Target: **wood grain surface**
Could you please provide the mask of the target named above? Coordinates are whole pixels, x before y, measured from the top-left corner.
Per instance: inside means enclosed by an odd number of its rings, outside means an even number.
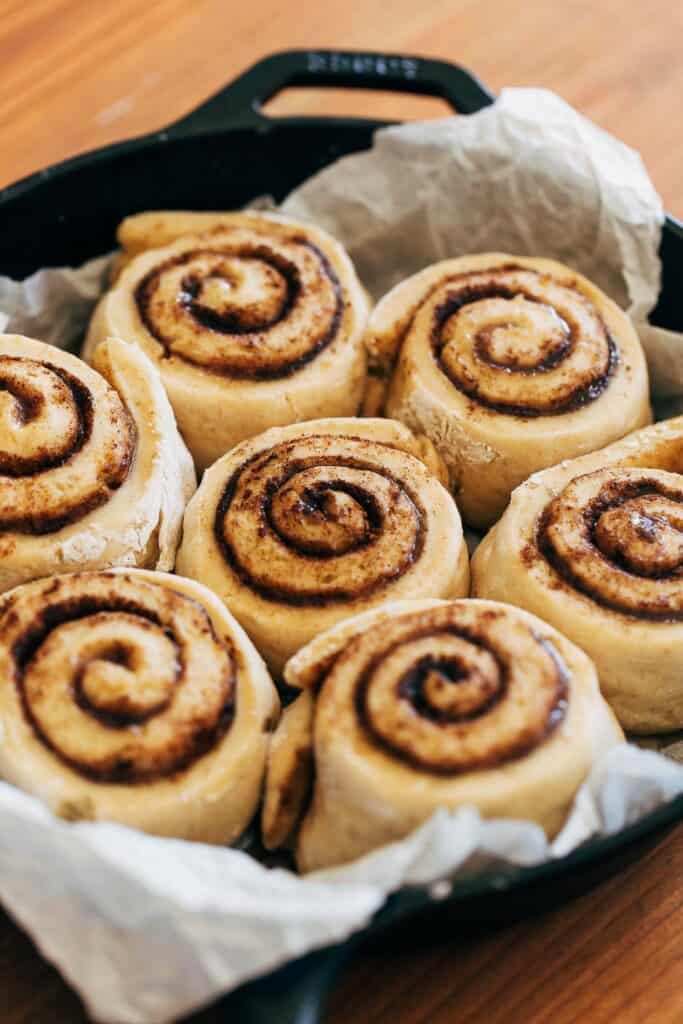
[[[640,151],[669,211],[683,217],[683,125],[680,114],[683,91],[683,4],[666,0],[526,0],[333,0],[282,3],[277,0],[115,0],[0,0],[0,186],[63,157],[171,123],[266,52],[289,47],[336,47],[401,51],[461,61],[497,91],[505,85],[542,85],[554,89],[584,113]],[[559,910],[505,929],[400,952],[375,951],[350,965],[331,999],[328,1023],[407,1024],[539,1024],[683,1022],[683,830],[679,829],[629,870]],[[7,1024],[75,1024],[86,1019],[78,1001],[10,920],[0,917],[0,1019]],[[291,90],[269,104],[270,113],[348,113],[382,117],[439,116],[445,110],[439,101],[372,93]],[[197,1018],[205,1024],[219,1018],[210,1011]]]

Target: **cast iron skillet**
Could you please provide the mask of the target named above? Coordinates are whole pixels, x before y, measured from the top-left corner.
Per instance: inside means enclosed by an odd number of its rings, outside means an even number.
[[[370,147],[373,132],[384,122],[361,119],[315,117],[271,119],[261,113],[260,105],[286,86],[299,85],[358,87],[442,96],[460,114],[474,113],[493,102],[494,96],[466,70],[448,63],[412,57],[355,52],[293,51],[268,56],[197,109],[163,131],[77,157],[30,176],[0,192],[0,273],[20,279],[41,266],[76,264],[113,248],[115,227],[125,215],[153,208],[231,209],[262,193],[282,199],[292,188],[339,156]],[[412,943],[444,928],[465,930],[547,909],[619,869],[683,817],[683,796],[614,836],[589,842],[561,860],[533,868],[488,875],[458,885],[450,897],[435,904],[424,890],[405,889],[393,895],[366,930],[342,945],[316,952],[238,990],[218,1004],[212,1019],[238,1020],[242,1024],[313,1024],[320,1019],[325,996],[340,965],[360,942],[393,941],[409,930]],[[683,331],[683,225],[667,217],[661,248],[663,267],[662,292],[652,320],[659,325]]]

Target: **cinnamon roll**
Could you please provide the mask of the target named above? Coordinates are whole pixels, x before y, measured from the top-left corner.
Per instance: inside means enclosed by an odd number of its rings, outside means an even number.
[[[162,835],[215,843],[233,843],[250,823],[260,799],[269,733],[279,712],[276,691],[253,645],[221,602],[204,587],[169,575],[141,570],[116,570],[53,577],[21,586],[4,596],[0,613],[0,776],[42,800],[54,813],[72,820],[108,820]]]
[[[373,386],[370,401],[374,415],[380,404],[378,379],[385,382],[387,414],[428,435],[447,463],[463,519],[475,527],[487,527],[501,515],[514,488],[535,471],[598,448],[650,422],[647,369],[637,335],[627,316],[605,295],[580,274],[554,261],[490,254],[439,262],[398,285],[378,303],[368,323],[367,342]]]
[[[368,301],[344,248],[324,231],[269,213],[194,214],[161,212],[130,219],[122,225],[120,235],[129,252],[139,251],[122,269],[113,288],[103,297],[94,315],[83,352],[88,359],[95,342],[112,333],[138,344],[160,370],[182,434],[201,470],[239,442],[274,425],[283,425],[323,415],[356,415],[361,403],[365,382],[365,354],[362,338],[368,311]]]
[[[603,691],[625,729],[638,733],[671,731],[683,726],[683,417],[645,428],[602,450],[536,474],[514,492],[508,510],[480,546],[473,559],[473,588],[475,595],[514,603],[545,618],[583,648],[595,662]]]
[[[425,464],[430,447],[400,424],[387,420],[340,418],[274,428],[236,448],[207,470],[200,487],[187,509],[176,571],[203,582],[221,597],[240,621],[273,671],[278,673],[289,656],[317,633],[342,619],[393,597],[465,595],[469,586],[468,558],[458,511],[450,495]]]
[[[311,730],[314,767],[313,795],[296,840],[297,863],[303,872],[350,861],[383,844],[405,836],[439,809],[473,805],[485,816],[522,818],[538,822],[551,837],[561,828],[574,797],[598,756],[624,738],[615,718],[601,696],[594,667],[586,655],[555,630],[524,611],[491,601],[401,601],[345,622],[314,640],[287,665],[287,679],[318,693],[313,709]],[[272,787],[283,779],[267,779],[266,807]],[[291,823],[282,818],[281,836]]]
[[[171,409],[156,371],[144,354],[119,339],[107,339],[94,350],[92,368],[73,355],[38,341],[11,334],[0,336],[0,590],[6,590],[28,580],[62,572],[125,565],[172,569],[186,503],[196,486],[191,458],[178,433]]]

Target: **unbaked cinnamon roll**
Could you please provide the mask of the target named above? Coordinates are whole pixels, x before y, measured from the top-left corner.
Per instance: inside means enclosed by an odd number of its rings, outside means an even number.
[[[187,511],[176,571],[203,582],[221,597],[245,628],[273,671],[279,672],[287,659],[317,632],[350,615],[393,597],[465,595],[469,586],[468,558],[458,511],[451,496],[426,465],[430,448],[401,425],[388,420],[339,418],[275,428],[235,448],[208,470]]]
[[[446,462],[464,520],[475,527],[487,527],[501,515],[513,489],[534,471],[598,448],[651,421],[646,364],[637,336],[627,316],[605,295],[580,274],[554,261],[490,254],[443,261],[400,283],[377,304],[366,331],[372,381],[369,413],[376,415],[386,388],[386,412],[430,438]]]
[[[117,339],[107,339],[94,351],[92,368],[73,355],[41,342],[14,335],[1,335],[0,340],[0,591],[26,581],[55,573],[120,565],[172,569],[186,503],[196,486],[191,458],[177,431],[173,414],[156,371],[142,352]]]
[[[89,359],[93,344],[113,333],[139,345],[159,369],[183,435],[200,469],[205,468],[237,443],[272,426],[324,416],[355,415],[360,407],[365,383],[365,354],[362,338],[368,311],[367,299],[344,248],[323,231],[273,214],[247,212],[224,214],[161,213],[141,215],[124,222],[119,233],[128,252],[139,253],[124,266],[111,291],[101,300],[91,324],[83,355]]]
[[[480,546],[473,559],[473,592],[478,596],[509,601],[539,615],[562,631],[590,655],[597,667],[602,689],[625,729],[637,733],[662,732],[683,728],[683,417],[648,427],[602,450],[538,473],[514,492],[508,510]]]
[[[600,694],[595,670],[588,657],[558,632],[530,614],[497,602],[463,600],[396,602],[344,623],[317,637],[286,666],[288,682],[306,688],[293,707],[308,694],[318,694],[311,706],[309,731],[314,769],[313,793],[296,841],[297,862],[302,872],[350,861],[381,845],[407,835],[437,809],[474,805],[485,816],[535,820],[551,837],[561,828],[575,795],[599,755],[624,738],[614,716]],[[266,783],[265,839],[281,840],[296,823],[288,808],[303,809],[300,779],[290,801],[282,749],[286,742],[276,734],[276,754]],[[301,745],[304,728],[293,738]]]
[[[105,820],[126,824],[152,833],[214,843],[234,843],[250,823],[260,799],[269,733],[279,713],[274,684],[250,641],[222,603],[201,585],[169,575],[141,570],[114,570],[54,577],[21,586],[4,596],[0,612],[0,776],[42,800],[54,813],[72,820]]]

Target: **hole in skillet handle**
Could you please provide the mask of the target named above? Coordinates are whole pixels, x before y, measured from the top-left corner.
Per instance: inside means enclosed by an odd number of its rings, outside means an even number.
[[[235,1022],[242,1024],[322,1024],[328,995],[339,973],[349,957],[353,943],[330,947],[309,954],[287,964],[268,975],[246,984],[206,1010],[187,1018],[185,1024],[213,1024]]]
[[[382,90],[443,98],[456,112],[463,114],[473,113],[491,104],[495,96],[468,71],[456,65],[441,61],[412,56],[351,51],[313,50],[295,50],[272,54],[257,63],[196,109],[169,127],[168,137],[185,137],[230,126],[258,126],[266,130],[271,121],[261,111],[261,106],[285,88],[300,86]]]
[[[319,118],[329,116],[346,121],[359,118],[392,123],[419,121],[429,121],[454,117],[452,107],[445,99],[421,94],[409,94],[388,90],[362,88],[357,90],[324,86],[287,86],[261,106],[261,114],[271,120],[297,120],[306,117]]]

